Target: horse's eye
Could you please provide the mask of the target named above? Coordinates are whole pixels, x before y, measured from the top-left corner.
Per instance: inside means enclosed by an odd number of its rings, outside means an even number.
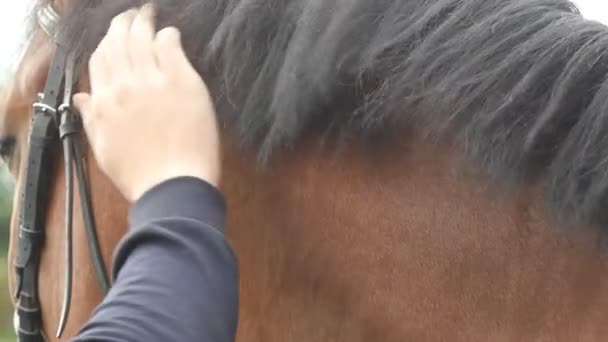
[[[7,137],[3,138],[0,138],[0,158],[2,158],[5,162],[9,162],[8,161],[11,156],[13,152],[15,147],[16,141],[14,137]]]

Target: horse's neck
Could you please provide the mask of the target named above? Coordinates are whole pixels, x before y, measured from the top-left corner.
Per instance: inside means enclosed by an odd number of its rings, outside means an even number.
[[[450,154],[416,145],[406,149],[375,154],[372,159],[354,149],[338,155],[327,153],[312,144],[263,173],[252,172],[252,161],[235,158],[236,153],[227,148],[223,189],[229,201],[229,236],[239,257],[241,270],[241,310],[239,341],[460,341],[501,339],[512,340],[597,340],[608,336],[604,323],[608,308],[607,268],[604,261],[583,238],[574,242],[547,224],[534,196],[528,192],[500,200],[473,178],[453,172]]]

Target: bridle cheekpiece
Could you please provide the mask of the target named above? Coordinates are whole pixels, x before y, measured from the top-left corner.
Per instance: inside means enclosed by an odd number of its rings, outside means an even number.
[[[42,328],[42,318],[38,293],[38,278],[41,254],[44,244],[46,228],[47,205],[52,173],[49,171],[54,169],[56,148],[60,145],[63,151],[66,183],[65,194],[65,208],[66,266],[63,299],[59,325],[56,333],[58,338],[62,335],[68,318],[71,301],[73,270],[72,250],[73,246],[72,235],[73,215],[74,180],[76,178],[89,250],[100,287],[106,294],[110,287],[110,281],[105,268],[98,239],[86,170],[83,150],[80,143],[82,128],[80,117],[72,107],[72,93],[77,81],[80,62],[78,50],[74,49],[69,51],[68,37],[59,29],[60,15],[50,4],[39,9],[36,15],[38,25],[55,42],[55,50],[51,62],[43,92],[38,95],[37,102],[33,104],[33,113],[29,136],[29,151],[26,162],[25,179],[21,194],[18,241],[16,258],[14,264],[15,270],[16,290],[14,294],[17,301],[14,320],[17,337],[20,342],[40,342],[46,340]]]

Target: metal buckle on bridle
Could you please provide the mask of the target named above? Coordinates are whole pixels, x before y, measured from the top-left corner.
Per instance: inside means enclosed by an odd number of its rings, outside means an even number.
[[[61,18],[58,12],[56,11],[51,2],[51,4],[43,7],[36,13],[38,26],[50,37],[54,38],[57,31],[57,27],[59,22]]]
[[[43,98],[44,98],[44,94],[40,93],[38,95],[38,102],[35,102],[32,106],[34,110],[38,110],[41,111],[46,112],[54,116],[55,116],[57,112],[55,109],[48,105],[42,102]]]

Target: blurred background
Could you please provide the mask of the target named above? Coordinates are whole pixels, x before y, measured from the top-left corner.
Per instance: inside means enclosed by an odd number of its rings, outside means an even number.
[[[12,319],[13,309],[8,288],[8,277],[9,267],[6,259],[8,244],[9,223],[12,207],[12,199],[14,191],[14,183],[1,160],[0,163],[0,342],[16,341],[13,330]],[[0,1],[0,55],[0,93],[5,87],[19,56],[20,47],[23,43],[24,25],[25,17],[31,1]],[[0,112],[0,118],[4,114]]]
[[[0,342],[15,341],[12,326],[12,313],[13,309],[10,300],[7,283],[7,276],[9,269],[6,259],[8,233],[14,186],[13,182],[4,165],[0,161]],[[23,42],[22,38],[24,19],[31,1],[17,0],[12,1],[2,0],[0,4],[0,46],[3,46],[0,50],[0,91],[2,91],[16,64]],[[608,2],[601,0],[576,0],[575,2],[587,18],[600,21],[608,24]]]
[[[0,341],[2,342],[15,340],[12,327],[12,307],[9,295],[7,274],[9,270],[6,259],[6,255],[8,244],[8,227],[11,211],[11,202],[13,190],[13,184],[4,166],[0,164]]]

